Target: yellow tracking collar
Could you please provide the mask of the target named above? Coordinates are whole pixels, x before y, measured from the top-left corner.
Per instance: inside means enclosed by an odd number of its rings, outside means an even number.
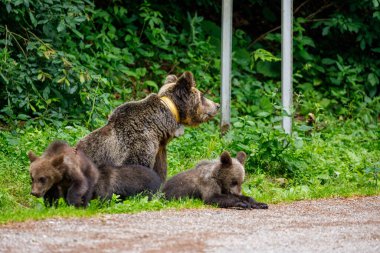
[[[176,106],[172,100],[166,96],[162,96],[164,97],[160,97],[161,101],[171,112],[175,118],[178,124],[180,119],[178,110]]]

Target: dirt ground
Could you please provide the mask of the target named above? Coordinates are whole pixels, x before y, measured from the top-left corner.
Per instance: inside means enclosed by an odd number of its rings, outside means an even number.
[[[91,218],[55,219],[8,224],[0,226],[0,252],[25,252],[29,253],[38,252],[346,252],[380,252],[380,196],[356,198],[342,199],[331,199],[311,201],[301,201],[289,204],[270,205],[269,210],[236,210],[214,209],[144,212],[136,214],[107,215]]]

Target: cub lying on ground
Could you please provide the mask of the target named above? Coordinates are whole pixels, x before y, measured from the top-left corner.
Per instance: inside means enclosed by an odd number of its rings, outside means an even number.
[[[186,197],[197,198],[201,199],[207,204],[215,204],[219,207],[224,208],[228,208],[235,207],[247,209],[267,209],[268,205],[264,203],[259,203],[252,198],[241,194],[241,186],[244,179],[245,173],[243,165],[245,161],[246,155],[244,152],[238,152],[236,159],[231,157],[229,153],[225,151],[222,154],[219,160],[207,161],[203,161],[197,164],[195,168],[176,175],[169,180],[164,184],[163,191],[167,199],[176,199]]]
[[[150,196],[158,191],[161,185],[161,180],[157,174],[153,170],[146,167],[140,165],[114,166],[107,165],[103,165],[99,167],[99,171],[100,175],[97,184],[95,185],[94,198],[106,199],[110,199],[114,193],[115,194],[119,195],[121,199],[143,193],[150,195]]]
[[[30,173],[32,180],[32,190],[31,194],[37,197],[44,197],[45,204],[48,206],[56,205],[59,198],[62,197],[69,205],[73,205],[77,207],[87,207],[89,200],[99,197],[101,199],[110,199],[113,193],[117,194],[123,199],[143,192],[152,193],[157,192],[161,184],[159,176],[151,169],[138,165],[131,165],[119,167],[104,165],[98,168],[80,151],[72,148],[65,142],[61,141],[54,141],[48,148],[41,157],[37,157],[31,150],[28,155],[31,162],[30,169]]]

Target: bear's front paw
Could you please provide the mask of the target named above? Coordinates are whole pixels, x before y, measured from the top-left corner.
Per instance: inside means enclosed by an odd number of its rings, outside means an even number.
[[[84,204],[81,197],[76,194],[73,195],[75,196],[69,196],[67,197],[67,201],[68,205],[71,205],[77,207],[75,208],[84,207]]]
[[[268,209],[268,205],[265,203],[255,202],[257,203],[251,203],[251,209]]]
[[[250,209],[250,204],[244,201],[240,202],[238,202],[233,205],[233,208],[236,209]]]

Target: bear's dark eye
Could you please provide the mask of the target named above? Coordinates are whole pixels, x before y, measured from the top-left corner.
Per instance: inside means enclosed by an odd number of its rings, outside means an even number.
[[[46,182],[46,178],[45,177],[41,177],[37,180],[42,184],[44,184]]]
[[[234,181],[231,182],[231,186],[233,187],[238,185],[238,182],[234,180]]]

